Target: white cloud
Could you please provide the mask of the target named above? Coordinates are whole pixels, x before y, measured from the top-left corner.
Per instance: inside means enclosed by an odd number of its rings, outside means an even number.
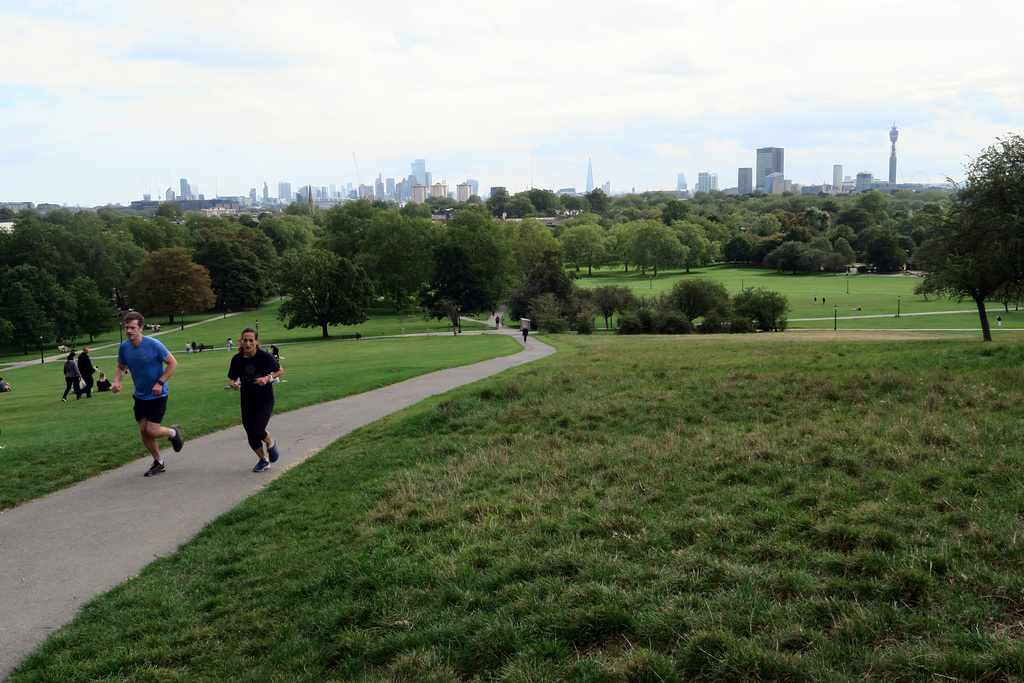
[[[964,161],[1003,134],[1021,128],[1022,68],[1015,52],[1024,6],[981,0],[968,13],[950,1],[862,2],[847,6],[797,0],[781,5],[750,1],[680,3],[669,0],[643,0],[615,7],[578,1],[466,4],[398,1],[369,8],[323,0],[232,2],[182,0],[165,7],[126,1],[34,0],[0,8],[0,41],[9,59],[0,80],[0,122],[12,150],[0,165],[0,199],[92,204],[137,199],[145,188],[135,177],[188,178],[210,191],[241,195],[264,181],[325,184],[356,181],[352,153],[357,153],[363,183],[379,174],[402,178],[413,158],[426,158],[434,175],[457,173],[511,188],[583,186],[588,156],[594,158],[595,174],[618,189],[674,187],[677,173],[719,172],[721,186],[735,185],[736,167],[753,165],[756,146],[784,146],[788,177],[810,184],[831,176],[832,163],[842,163],[849,175],[862,169],[887,174],[889,124],[900,125],[900,179],[959,175]]]

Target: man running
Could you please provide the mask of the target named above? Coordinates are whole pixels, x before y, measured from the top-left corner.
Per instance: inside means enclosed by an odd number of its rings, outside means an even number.
[[[126,371],[130,371],[134,385],[134,414],[139,425],[142,441],[153,458],[153,464],[143,475],[149,477],[166,471],[165,464],[160,457],[156,438],[169,437],[175,452],[180,452],[184,442],[177,424],[168,428],[161,425],[166,409],[168,393],[167,382],[178,366],[174,357],[160,341],[144,336],[142,330],[144,319],[142,315],[134,311],[127,314],[124,319],[126,341],[122,342],[119,348],[117,365],[111,391],[117,394],[121,389],[121,381]]]

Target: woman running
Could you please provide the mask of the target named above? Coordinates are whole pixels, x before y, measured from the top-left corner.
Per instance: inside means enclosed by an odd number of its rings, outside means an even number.
[[[259,459],[252,471],[261,472],[278,460],[280,454],[267,428],[274,405],[274,396],[271,383],[284,372],[277,360],[268,352],[261,349],[258,339],[258,331],[251,327],[245,327],[239,340],[239,351],[232,357],[228,375],[232,389],[242,391],[240,396],[242,424],[246,432],[249,445]]]

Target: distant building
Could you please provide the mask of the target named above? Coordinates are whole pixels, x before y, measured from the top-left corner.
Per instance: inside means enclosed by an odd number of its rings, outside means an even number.
[[[480,196],[479,187],[479,181],[475,179],[468,179],[464,182],[472,187],[472,194],[475,195]]]
[[[466,203],[473,194],[473,186],[467,183],[463,183],[456,186],[456,200],[461,203]]]
[[[191,187],[186,178],[180,178],[180,195],[181,199],[186,200],[192,199]]]
[[[784,174],[784,148],[774,147],[757,148],[756,157],[755,187],[764,187],[766,176],[773,173],[779,173]]]
[[[448,197],[447,185],[442,183],[438,183],[430,186],[430,197]]]
[[[718,174],[709,172],[699,172],[698,177],[698,182],[697,191],[708,192],[718,189]]]
[[[888,179],[889,185],[895,187],[896,183],[897,156],[896,151],[896,145],[899,135],[895,122],[894,123],[889,133],[889,137],[891,144],[891,152],[889,162],[889,175]]]
[[[290,183],[284,182],[278,182],[278,198],[281,203],[290,204],[293,200],[293,196]]]
[[[677,177],[677,190],[684,190],[684,191],[688,189],[685,173],[680,172]]]
[[[428,196],[430,188],[425,185],[418,184],[411,186],[411,201],[417,203],[425,203]]]
[[[832,188],[833,192],[839,193],[842,192],[843,180],[843,166],[840,164],[833,165]]]
[[[776,183],[785,183],[784,176],[780,171],[766,175],[762,187],[763,191],[768,194],[781,194],[781,192],[786,190],[781,189],[777,192],[775,191],[777,187],[786,187],[783,185],[776,185]]]
[[[873,179],[873,174],[869,172],[859,172],[856,176],[854,191],[856,193],[864,192],[872,189]]]
[[[588,159],[588,165],[586,187],[586,192],[591,192],[594,188],[594,180],[593,175],[592,164],[590,159]]]
[[[742,167],[738,169],[738,181],[737,190],[739,194],[749,194],[753,192],[753,169],[750,167]]]
[[[411,177],[416,181],[412,184],[423,185],[429,185],[424,159],[416,159],[411,165]]]

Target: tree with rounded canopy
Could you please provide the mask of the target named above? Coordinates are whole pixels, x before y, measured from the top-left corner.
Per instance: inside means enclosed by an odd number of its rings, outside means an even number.
[[[703,277],[681,279],[674,283],[666,299],[671,308],[680,312],[691,322],[695,319],[706,315],[713,310],[717,310],[723,314],[727,312],[729,305],[729,295],[723,283]]]
[[[409,218],[396,211],[387,211],[374,216],[365,232],[357,262],[372,280],[375,292],[384,298],[396,313],[404,311],[433,272],[432,248],[436,232],[434,221],[423,218]]]
[[[356,325],[368,320],[366,313],[373,301],[373,291],[371,283],[364,270],[347,259],[322,249],[313,249],[307,252],[294,255],[286,260],[284,268],[284,287],[290,298],[281,303],[278,316],[285,322],[286,329],[321,327],[323,338],[328,338],[328,325]]]
[[[176,313],[194,313],[207,310],[213,306],[215,299],[211,286],[210,276],[206,268],[194,262],[184,248],[176,247],[159,250],[148,255],[135,270],[127,285],[128,298],[131,304],[146,315],[165,314],[172,324]]]
[[[749,288],[738,294],[733,299],[733,309],[735,313],[751,320],[756,328],[765,331],[784,331],[788,323],[788,313],[790,309],[789,299],[783,294],[762,288]]]
[[[971,298],[978,309],[984,342],[992,340],[985,302],[1003,288],[1024,281],[1024,136],[1009,134],[986,149],[967,165],[965,179],[946,217],[935,216],[934,237],[924,242],[916,253],[920,264],[928,271],[924,282],[933,292],[961,299]]]
[[[507,190],[503,188],[499,188],[492,193],[486,203],[487,210],[494,216],[498,218],[503,218],[508,211],[508,204],[510,200],[510,196]]]
[[[578,271],[581,264],[588,266],[588,275],[592,275],[592,267],[603,262],[605,255],[605,231],[601,226],[585,217],[577,219],[569,219],[574,222],[563,231],[561,238],[561,243],[567,259],[575,264]]]

